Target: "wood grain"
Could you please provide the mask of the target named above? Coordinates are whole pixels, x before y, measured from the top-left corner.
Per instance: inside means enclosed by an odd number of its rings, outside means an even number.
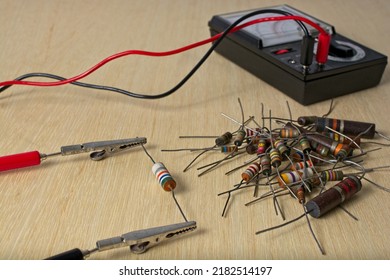
[[[252,199],[252,191],[236,193],[231,201],[227,217],[220,218],[225,199],[216,195],[228,189],[240,179],[237,173],[225,177],[224,172],[238,165],[241,160],[228,163],[199,179],[195,167],[183,174],[183,169],[195,154],[187,152],[163,153],[161,149],[205,147],[214,141],[209,139],[178,139],[180,135],[213,135],[236,129],[236,125],[221,116],[221,111],[239,118],[237,98],[241,99],[246,113],[260,117],[261,103],[276,116],[287,117],[286,100],[290,105],[294,118],[300,115],[315,115],[328,110],[328,101],[304,107],[217,54],[213,54],[189,82],[173,95],[155,101],[132,99],[118,94],[66,86],[48,88],[15,86],[0,94],[0,155],[36,150],[46,153],[57,152],[61,146],[92,141],[144,136],[148,138],[147,148],[156,160],[164,162],[178,182],[176,196],[188,218],[197,221],[199,230],[183,238],[161,244],[142,255],[134,255],[123,249],[94,254],[95,259],[390,259],[390,194],[377,189],[367,182],[363,182],[363,190],[345,206],[360,219],[356,222],[341,211],[336,211],[317,220],[312,219],[313,228],[326,252],[324,256],[319,253],[304,221],[261,235],[253,234],[258,230],[281,223],[281,218],[275,216],[272,203],[268,201],[248,207],[243,205]],[[139,229],[180,222],[182,218],[170,195],[160,189],[151,171],[151,163],[140,148],[97,162],[90,161],[87,154],[49,159],[38,167],[1,173],[0,182],[0,259],[41,259],[75,247],[92,249],[95,241]],[[1,0],[0,4],[1,64],[0,80],[8,80],[29,72],[45,72],[65,76],[77,75],[110,54],[129,49],[138,49],[159,51],[173,49],[209,37],[207,22],[215,14],[277,5],[279,1],[181,1],[177,0],[163,1],[120,0],[104,1],[43,1]],[[285,0],[288,4],[334,25],[339,33],[385,54],[390,53],[388,23],[390,8],[388,1],[322,1]],[[195,64],[208,48],[203,47],[167,58],[127,57],[110,63],[84,81],[115,86],[143,93],[159,93],[175,85]],[[390,75],[386,68],[380,86],[338,98],[332,117],[374,122],[381,133],[390,135],[388,119]],[[389,164],[389,147],[367,154],[364,164],[371,167]],[[288,220],[302,214],[301,206],[285,195],[280,200]],[[367,178],[388,187],[389,170],[367,174]],[[211,153],[200,159],[198,166],[220,158],[220,154]]]

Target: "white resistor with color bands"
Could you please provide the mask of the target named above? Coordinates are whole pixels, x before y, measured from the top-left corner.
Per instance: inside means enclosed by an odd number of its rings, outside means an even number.
[[[280,188],[281,187],[282,187],[286,184],[292,184],[303,180],[301,179],[304,178],[304,170],[300,170],[296,171],[284,172],[280,174],[280,178],[278,178]],[[314,174],[314,172],[312,168],[306,168],[307,174],[307,178],[309,178],[313,176]]]
[[[153,172],[162,188],[166,191],[170,191],[174,190],[176,186],[176,182],[175,181],[172,177],[169,172],[166,168],[163,163],[157,162],[152,166],[152,172]]]

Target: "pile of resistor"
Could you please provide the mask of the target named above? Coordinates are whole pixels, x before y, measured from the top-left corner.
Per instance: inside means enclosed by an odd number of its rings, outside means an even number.
[[[251,159],[246,161],[243,165],[227,172],[226,175],[241,168],[241,181],[231,189],[218,195],[228,195],[222,213],[222,217],[226,214],[231,193],[254,186],[254,194],[257,198],[245,205],[252,204],[267,197],[272,197],[276,214],[280,213],[284,221],[285,218],[282,209],[279,204],[277,197],[281,195],[289,194],[302,204],[304,213],[301,217],[309,215],[315,218],[319,218],[328,212],[338,207],[348,213],[351,217],[356,218],[344,208],[341,204],[361,190],[363,181],[366,173],[383,167],[365,169],[358,158],[368,153],[361,148],[362,139],[371,139],[378,135],[387,140],[389,139],[376,131],[375,124],[370,123],[335,119],[315,116],[305,117],[299,117],[296,121],[271,117],[271,112],[269,117],[262,117],[262,127],[251,117],[245,121],[240,122],[222,114],[239,125],[238,131],[232,132],[227,132],[215,139],[215,145],[208,148],[195,149],[179,149],[181,150],[202,151],[186,168],[185,172],[203,153],[219,150],[226,155],[223,159],[198,168],[198,170],[208,168],[199,174],[199,177],[217,168],[222,162],[233,159],[241,155],[251,155]],[[258,197],[259,179],[267,181],[261,185],[269,187],[269,191]],[[307,220],[311,231],[322,253],[324,253],[311,228],[309,218]],[[278,128],[271,129],[271,122],[280,124]],[[353,169],[350,173],[344,173],[343,168]],[[390,192],[390,190],[376,184],[380,189]],[[265,120],[269,120],[269,127],[265,127]],[[255,232],[258,234],[274,228]],[[311,199],[306,199],[309,193]],[[387,144],[376,142],[378,144]]]

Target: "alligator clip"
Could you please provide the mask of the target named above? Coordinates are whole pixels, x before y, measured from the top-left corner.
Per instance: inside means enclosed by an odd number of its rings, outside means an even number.
[[[134,231],[118,236],[102,240],[96,241],[96,248],[89,250],[81,250],[77,248],[70,250],[48,258],[46,260],[80,260],[85,259],[94,253],[108,250],[118,248],[129,246],[131,252],[137,254],[143,253],[150,248],[166,240],[170,240],[195,230],[197,227],[195,221],[190,221],[188,222],[180,223],[146,229]]]
[[[187,222],[152,228],[130,232],[123,235],[102,240],[96,242],[96,246],[99,251],[103,251],[111,249],[120,247],[129,246],[131,252],[137,254],[143,253],[151,247],[156,245],[165,240],[169,240],[182,235],[182,234],[190,232],[196,229],[196,222],[194,221]]]
[[[38,165],[44,160],[48,158],[60,155],[64,156],[77,154],[87,152],[91,152],[90,157],[93,160],[97,161],[103,159],[108,155],[129,149],[135,146],[146,144],[147,139],[143,137],[134,138],[117,140],[105,141],[91,142],[82,144],[65,146],[61,147],[61,151],[56,153],[48,154],[44,154],[37,151],[33,151],[11,155],[0,157],[0,171],[4,171],[9,170]]]
[[[117,140],[103,141],[91,142],[78,145],[73,145],[65,146],[61,147],[61,152],[52,155],[70,155],[87,152],[91,152],[90,157],[91,159],[96,161],[100,160],[104,158],[108,155],[116,153],[122,151],[127,150],[135,146],[138,146],[146,143],[147,139],[143,137],[136,137],[138,138],[123,139]],[[52,156],[50,155],[46,155],[46,157]]]

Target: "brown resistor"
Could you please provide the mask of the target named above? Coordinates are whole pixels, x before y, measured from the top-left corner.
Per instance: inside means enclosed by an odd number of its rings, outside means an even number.
[[[349,175],[343,180],[334,186],[315,197],[306,203],[306,208],[308,213],[313,217],[318,218],[335,208],[339,205],[346,200],[350,199],[353,195],[360,191],[362,186],[361,182],[359,178],[353,175]]]

